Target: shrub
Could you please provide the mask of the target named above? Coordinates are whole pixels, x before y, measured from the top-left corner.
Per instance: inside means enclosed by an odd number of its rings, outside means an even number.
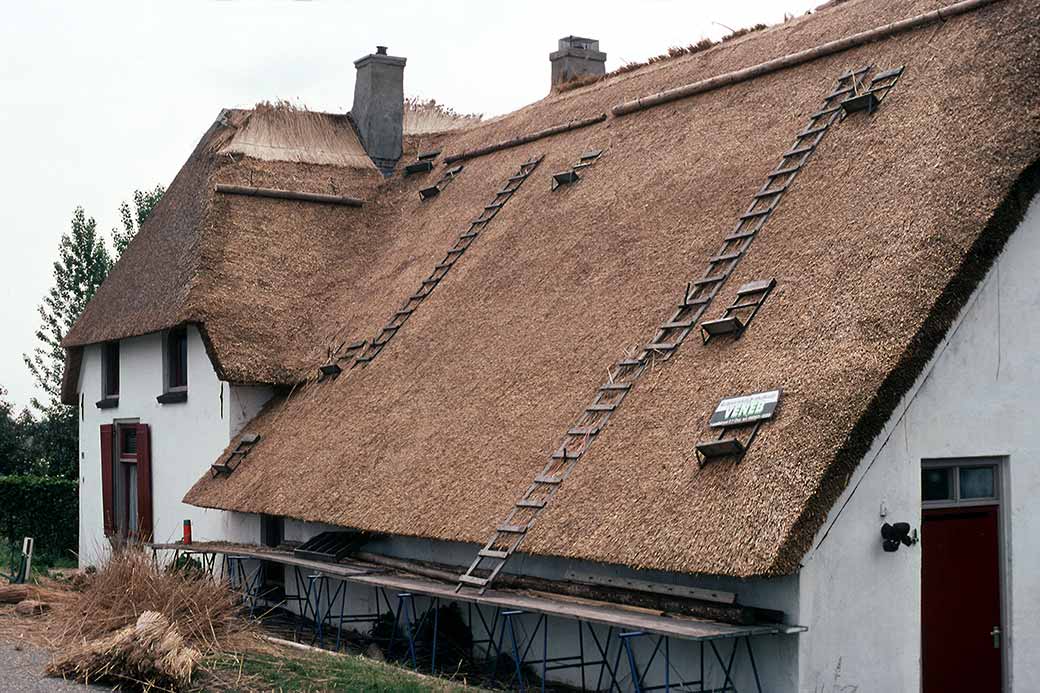
[[[0,540],[19,545],[23,537],[30,536],[35,539],[35,554],[45,558],[67,558],[70,552],[76,552],[78,545],[78,485],[76,480],[45,476],[0,476]]]

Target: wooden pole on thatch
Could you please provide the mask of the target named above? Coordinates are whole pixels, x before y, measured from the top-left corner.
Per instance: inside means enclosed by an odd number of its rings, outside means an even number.
[[[220,184],[216,184],[215,189],[219,193],[270,198],[339,205],[354,207],[362,207],[363,203],[360,199],[344,196],[266,188]]]
[[[585,127],[602,122],[607,119],[607,114],[603,113],[597,116],[573,121],[516,137],[506,141],[467,151],[445,157],[443,161],[448,164],[485,155],[506,149],[515,147],[557,134]]]

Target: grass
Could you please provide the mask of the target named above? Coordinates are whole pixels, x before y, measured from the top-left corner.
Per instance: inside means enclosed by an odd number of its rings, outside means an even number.
[[[47,576],[50,569],[67,568],[77,568],[77,562],[75,558],[70,556],[56,556],[44,554],[33,555],[32,574],[39,576]],[[21,555],[20,542],[13,544],[4,539],[0,541],[0,573],[9,574],[16,566]],[[15,560],[12,564],[12,556]]]
[[[470,687],[462,683],[417,674],[397,666],[358,656],[293,651],[287,648],[279,648],[272,652],[248,652],[241,655],[216,655],[207,659],[203,666],[209,673],[202,683],[202,690],[226,693],[251,693],[255,691],[301,691],[307,693],[330,691],[417,693],[479,693],[482,689]]]

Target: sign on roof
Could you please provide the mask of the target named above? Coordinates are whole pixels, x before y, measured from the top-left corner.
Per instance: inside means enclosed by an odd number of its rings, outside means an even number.
[[[709,422],[710,427],[721,427],[734,426],[772,418],[780,400],[781,390],[777,390],[724,399],[720,401]]]

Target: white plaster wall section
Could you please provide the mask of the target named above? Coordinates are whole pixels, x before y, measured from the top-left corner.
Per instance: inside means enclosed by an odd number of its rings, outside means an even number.
[[[103,516],[100,455],[100,424],[106,421],[104,412],[96,408],[95,403],[101,396],[102,387],[101,376],[101,348],[97,345],[84,346],[78,388],[80,394],[79,431],[79,562],[81,566],[97,564],[107,555],[108,542],[103,535]],[[107,422],[111,422],[111,416],[107,416]]]
[[[187,402],[161,405],[155,399],[163,391],[162,334],[155,333],[123,340],[120,345],[120,389],[118,406],[113,409],[98,410],[94,403],[101,398],[101,345],[85,346],[80,382],[84,403],[80,432],[80,560],[82,564],[95,563],[107,553],[108,541],[103,537],[100,468],[100,426],[113,420],[136,419],[151,426],[152,457],[153,531],[155,540],[162,542],[181,539],[183,519],[192,520],[194,540],[219,539],[253,541],[260,535],[257,516],[197,508],[182,503],[183,495],[228,445],[231,427],[259,409],[263,395],[263,388],[248,388],[241,397],[234,396],[237,386],[228,386],[218,379],[197,329],[191,326],[188,330],[188,397]],[[235,416],[226,408],[233,401],[240,413]]]
[[[910,521],[915,528],[921,527],[920,470],[921,459],[986,456],[1004,458],[1004,489],[1005,649],[1010,668],[1004,673],[1007,691],[1040,691],[1040,660],[1031,654],[1040,650],[1040,516],[1033,501],[1040,490],[1040,433],[1035,424],[1040,388],[1040,289],[1034,269],[1040,265],[1040,197],[1033,200],[1023,221],[910,392],[905,397],[852,478],[803,562],[801,619],[810,626],[800,657],[802,691],[835,691],[833,675],[841,662],[841,685],[859,685],[861,690],[918,690],[920,685],[920,549],[915,546],[890,555],[880,551],[878,530],[882,521]],[[887,506],[888,518],[878,515],[882,502]]]

